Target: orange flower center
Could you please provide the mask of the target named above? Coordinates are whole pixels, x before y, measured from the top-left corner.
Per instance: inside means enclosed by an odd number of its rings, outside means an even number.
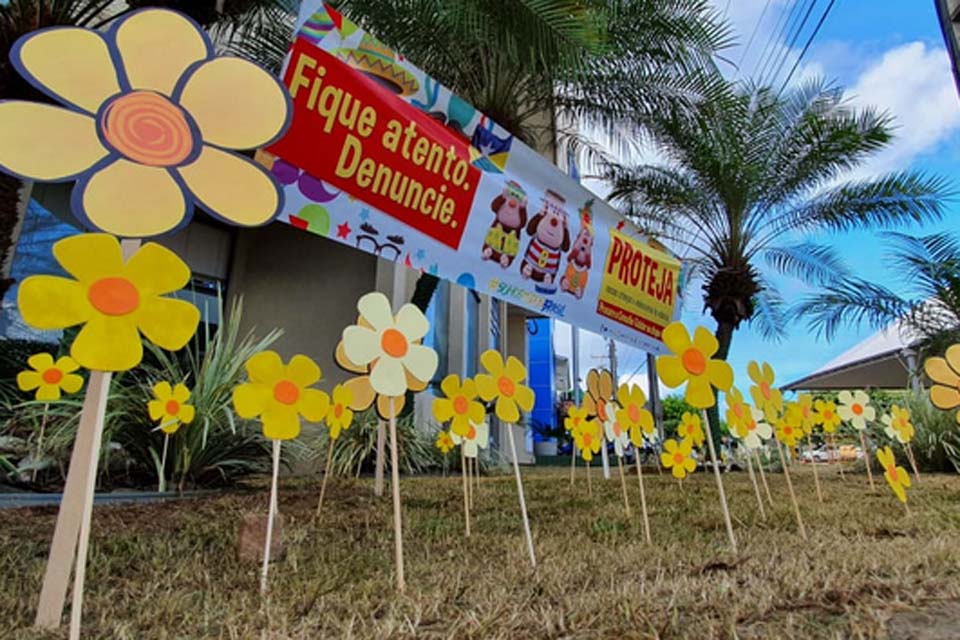
[[[191,156],[195,148],[194,136],[184,111],[165,97],[150,91],[135,91],[116,98],[106,106],[100,117],[100,126],[103,137],[108,145],[124,156],[140,164],[157,167],[175,166],[181,164]]]
[[[592,438],[590,434],[586,433],[584,433],[582,437],[583,439],[584,447],[586,448],[591,446]]]
[[[453,401],[453,408],[456,413],[461,415],[467,413],[469,404],[467,398],[461,395],[456,397]]]
[[[743,405],[739,404],[734,404],[732,408],[734,413],[738,418],[742,418],[744,413],[744,410]]]
[[[746,424],[746,427],[748,431],[753,431],[757,428],[757,423],[753,420],[749,420]]]
[[[573,422],[574,426],[577,427],[580,425],[581,419],[580,417],[574,417]]]
[[[887,466],[887,472],[890,478],[893,483],[897,483],[899,482],[897,469],[895,465],[892,464]]]
[[[634,404],[628,405],[628,415],[630,419],[633,423],[639,422],[640,418],[640,409]]]
[[[297,402],[300,394],[300,390],[296,384],[288,380],[281,380],[274,385],[273,394],[276,401],[286,405],[291,405]]]
[[[475,427],[471,424],[468,431],[467,435],[467,439],[472,440],[476,438],[477,434]]]
[[[809,408],[804,406],[801,409],[804,419],[808,419],[810,416],[810,410]]]
[[[511,397],[515,394],[515,385],[513,381],[506,376],[500,376],[497,382],[498,388],[502,396]]]
[[[900,417],[897,421],[898,424],[900,429],[904,429],[905,428],[907,423],[906,419]]]
[[[408,343],[406,337],[398,329],[390,328],[384,331],[381,336],[381,347],[384,353],[395,358],[401,358],[408,352]]]
[[[864,412],[863,406],[858,403],[854,403],[851,408],[852,412],[856,415],[860,415]]]
[[[833,416],[833,412],[832,411],[828,409],[829,410],[825,410],[823,414],[824,418],[828,420],[832,420]]]
[[[674,464],[678,465],[683,463],[684,459],[684,455],[678,452],[673,455],[673,458]]]
[[[87,293],[88,299],[92,306],[102,314],[112,316],[122,316],[134,312],[140,305],[140,295],[135,285],[125,278],[121,277],[106,277],[95,281],[89,288]]]
[[[43,381],[48,384],[58,384],[62,379],[64,375],[59,369],[55,368],[49,368],[43,372],[42,377]]]
[[[792,434],[793,430],[793,428],[788,425],[783,427],[783,433],[788,436]]]
[[[167,400],[165,407],[165,411],[168,415],[172,416],[176,416],[179,412],[180,408],[180,403],[175,400]]]
[[[706,369],[706,359],[701,351],[692,347],[686,350],[681,357],[682,365],[689,374],[697,376],[702,375]]]
[[[614,435],[619,438],[622,432],[621,428],[618,422],[615,422],[613,426],[613,429]]]
[[[336,418],[340,418],[342,416],[344,409],[343,405],[340,404],[336,404],[333,411]]]
[[[771,389],[769,383],[764,381],[760,383],[759,387],[764,398],[768,400],[771,398]]]

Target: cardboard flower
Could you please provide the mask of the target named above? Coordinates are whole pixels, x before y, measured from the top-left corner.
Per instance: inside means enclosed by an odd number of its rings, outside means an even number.
[[[873,422],[876,418],[876,411],[874,407],[870,405],[870,399],[867,393],[861,390],[852,392],[845,390],[838,393],[838,400],[840,404],[837,408],[837,412],[843,420],[851,424],[858,430],[862,430],[866,428],[868,422]]]
[[[692,342],[684,324],[674,321],[663,330],[663,341],[673,354],[657,356],[656,366],[658,375],[668,387],[675,388],[686,382],[685,401],[697,408],[709,408],[716,403],[712,387],[727,391],[733,384],[733,373],[730,365],[723,361],[710,359],[718,351],[719,345],[715,337],[704,327],[697,327]]]
[[[613,443],[617,457],[623,457],[626,448],[630,440],[628,429],[623,426],[616,417],[617,415],[616,405],[610,401],[606,409],[607,420],[604,423],[604,430],[607,440]]]
[[[477,458],[479,453],[479,449],[486,449],[489,443],[489,425],[486,421],[476,424],[471,423],[467,432],[463,437],[454,432],[449,433],[454,444],[458,445],[462,445],[465,457],[470,458]]]
[[[148,401],[148,410],[151,420],[160,423],[160,429],[166,434],[171,435],[177,432],[181,425],[191,423],[195,416],[195,407],[187,403],[191,394],[188,388],[181,382],[172,387],[169,382],[161,381],[152,387],[154,398]]]
[[[689,439],[681,441],[679,445],[675,439],[669,439],[664,442],[664,451],[661,455],[661,463],[666,468],[671,469],[672,475],[678,479],[683,479],[689,474],[694,472],[696,468],[696,463],[692,456],[692,443]]]
[[[429,329],[429,322],[418,308],[410,304],[404,305],[394,317],[388,299],[382,293],[372,292],[361,297],[357,304],[359,315],[357,324],[346,328],[336,349],[335,358],[338,366],[351,373],[360,374],[343,384],[351,389],[353,400],[351,409],[362,412],[376,402],[377,413],[383,419],[398,415],[404,405],[406,390],[417,392],[426,388],[438,365],[438,357],[435,351],[420,344]]]
[[[330,402],[326,392],[310,388],[321,379],[321,370],[312,359],[304,355],[294,355],[286,366],[278,354],[272,351],[263,351],[252,356],[245,362],[249,381],[236,387],[233,392],[233,403],[237,414],[244,419],[260,418],[264,436],[274,440],[289,440],[297,437],[300,431],[301,417],[309,422],[320,423],[327,414]]]
[[[881,419],[885,427],[885,432],[888,437],[896,440],[902,444],[906,444],[910,443],[915,434],[915,429],[911,421],[911,414],[908,408],[902,408],[897,405],[892,405],[889,414],[885,414]]]
[[[471,423],[476,424],[483,422],[486,414],[483,404],[476,400],[477,396],[476,385],[470,378],[465,378],[461,384],[459,376],[453,373],[444,378],[441,384],[441,391],[447,396],[434,399],[432,407],[434,418],[441,423],[449,421],[451,432],[464,437],[471,428]]]
[[[601,423],[605,423],[608,418],[606,411],[608,401],[614,397],[613,380],[611,372],[605,369],[591,369],[588,373],[586,381],[588,393],[584,396],[582,404],[589,418],[597,417]]]
[[[445,455],[449,453],[454,448],[455,444],[449,432],[445,430],[441,430],[437,435],[435,442],[435,446]]]
[[[802,428],[799,424],[792,422],[788,417],[780,417],[776,423],[776,436],[778,440],[789,448],[795,447],[804,434]]]
[[[733,386],[726,394],[726,401],[727,405],[726,418],[728,424],[733,431],[750,418],[749,405],[744,402],[743,395],[737,387]]]
[[[583,460],[589,463],[593,458],[594,454],[599,453],[603,437],[600,425],[596,420],[588,420],[580,424],[579,428],[573,430],[574,444],[581,453]]]
[[[566,431],[572,432],[579,428],[581,424],[589,419],[585,409],[573,405],[568,406],[567,416],[564,419],[564,426]]]
[[[487,373],[475,375],[475,380],[478,392],[483,401],[489,402],[496,398],[495,412],[497,417],[506,423],[516,423],[520,417],[520,411],[528,412],[532,410],[535,399],[534,392],[527,386],[523,384],[527,377],[527,370],[518,358],[510,355],[505,364],[498,351],[491,349],[481,354],[480,360]]]
[[[354,414],[350,408],[352,401],[352,393],[350,388],[338,383],[332,390],[330,405],[325,418],[328,426],[330,439],[337,440],[342,430],[346,430],[351,426]]]
[[[884,476],[892,490],[901,502],[906,503],[907,501],[906,489],[911,486],[911,481],[909,475],[903,467],[897,466],[894,454],[889,445],[877,450],[877,458],[879,462],[884,469]]]
[[[289,94],[276,78],[254,64],[235,57],[214,57],[214,48],[204,30],[183,15],[168,10],[150,9],[133,12],[115,22],[107,33],[73,27],[58,27],[31,32],[18,40],[9,52],[13,65],[28,82],[64,107],[20,101],[0,101],[0,169],[26,179],[54,182],[76,180],[71,199],[72,212],[88,227],[124,237],[144,237],[165,233],[187,224],[194,202],[226,222],[256,226],[270,221],[282,208],[282,193],[270,175],[248,159],[225,149],[244,150],[268,145],[284,133],[291,113]]]
[[[68,356],[62,356],[55,361],[49,353],[38,353],[29,357],[27,363],[31,369],[19,372],[16,379],[18,387],[21,391],[32,391],[36,390],[35,399],[39,401],[52,401],[60,399],[62,393],[76,393],[83,385],[83,378],[74,372],[80,368],[77,362]]]
[[[927,375],[933,383],[930,388],[930,398],[933,405],[942,410],[952,410],[960,407],[960,343],[951,346],[946,350],[945,357],[932,357],[927,359],[924,364],[924,369]],[[960,411],[956,412],[956,421],[960,424]]]
[[[815,400],[814,407],[813,418],[815,423],[821,426],[825,433],[833,433],[836,429],[841,424],[842,420],[837,411],[835,403],[831,401]]]
[[[684,412],[680,422],[677,427],[677,435],[682,439],[690,439],[694,447],[699,447],[703,445],[705,441],[705,436],[702,429],[700,417],[694,413],[688,412]]]
[[[773,430],[771,426],[765,422],[765,416],[762,411],[754,407],[744,404],[745,417],[734,427],[734,433],[744,444],[748,449],[753,450],[760,448],[773,434]]]
[[[636,385],[621,384],[617,392],[617,399],[621,408],[616,411],[616,420],[629,431],[630,439],[636,448],[643,445],[644,436],[651,436],[655,429],[654,419],[650,411],[645,408],[646,398],[642,389]]]
[[[141,335],[163,349],[175,351],[183,347],[195,333],[200,317],[198,309],[188,302],[163,296],[183,288],[190,280],[190,270],[176,254],[155,243],[145,243],[124,263],[118,239],[106,234],[82,234],[62,239],[53,245],[53,254],[57,261],[72,278],[47,275],[31,275],[20,284],[17,305],[27,325],[42,330],[57,330],[83,324],[71,347],[71,356],[82,366],[90,370],[113,371],[127,370],[139,364],[143,353]]]
[[[773,421],[783,410],[783,401],[781,391],[773,386],[775,377],[773,369],[769,363],[765,362],[759,364],[755,361],[750,361],[748,365],[748,375],[755,384],[750,387],[750,393],[756,407],[763,411],[768,421]]]
[[[811,394],[799,394],[796,401],[788,404],[786,408],[787,417],[800,426],[803,431],[804,435],[810,435],[815,424],[815,418],[813,408],[813,398]]]

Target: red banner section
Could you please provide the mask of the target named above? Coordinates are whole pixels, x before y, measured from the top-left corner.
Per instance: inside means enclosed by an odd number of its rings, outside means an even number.
[[[290,130],[269,151],[453,249],[459,248],[481,173],[478,168],[470,164],[469,143],[429,116],[398,97],[384,85],[299,37],[294,46],[284,79],[294,102],[294,113]]]

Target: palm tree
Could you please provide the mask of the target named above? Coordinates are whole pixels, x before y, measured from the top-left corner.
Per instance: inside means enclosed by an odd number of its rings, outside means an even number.
[[[960,338],[960,241],[949,233],[938,233],[922,236],[891,232],[883,235],[890,242],[886,264],[906,286],[907,296],[902,296],[884,286],[856,276],[842,277],[831,283],[828,289],[808,296],[795,307],[796,313],[809,317],[808,326],[830,340],[842,325],[868,325],[878,330],[898,321],[917,336],[923,351],[939,353]]]

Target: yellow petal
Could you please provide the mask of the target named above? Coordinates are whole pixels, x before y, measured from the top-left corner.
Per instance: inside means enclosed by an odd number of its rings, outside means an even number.
[[[483,352],[480,357],[480,361],[485,370],[493,377],[497,377],[502,374],[504,367],[504,363],[500,353],[496,350],[490,349]]]
[[[514,356],[509,356],[505,365],[505,373],[508,378],[518,383],[526,380],[527,374],[526,368],[520,360]]]
[[[81,389],[84,381],[82,376],[75,374],[66,374],[60,382],[60,385],[64,392],[72,394],[75,393]]]
[[[436,421],[442,423],[451,419],[454,414],[452,401],[446,398],[435,398],[432,404],[432,413]],[[444,380],[449,379],[449,376]]]
[[[363,411],[369,408],[374,402],[376,395],[370,384],[368,376],[359,376],[347,380],[343,383],[344,387],[350,390],[352,400],[349,404],[350,408],[355,411]]]
[[[36,371],[42,372],[54,366],[54,358],[48,353],[42,352],[30,356],[27,361],[28,365]]]
[[[35,398],[39,401],[52,401],[60,399],[61,395],[60,387],[55,384],[42,384],[37,391]]]
[[[127,262],[123,269],[123,274],[136,285],[141,297],[166,294],[182,289],[189,283],[191,275],[189,267],[172,250],[155,243],[149,242],[141,246]]]
[[[945,358],[939,357],[932,357],[926,359],[924,363],[924,369],[928,377],[932,380],[939,383],[950,386],[955,385],[957,380],[960,379],[953,371],[948,364]]]
[[[158,421],[164,417],[165,413],[165,403],[159,400],[154,399],[148,401],[147,405],[148,407],[148,413],[151,420]]]
[[[708,359],[714,355],[719,349],[719,344],[715,336],[708,330],[704,327],[698,326],[695,330],[693,339],[693,343]]]
[[[398,416],[402,410],[405,403],[405,397],[401,395],[393,397],[382,395],[378,395],[376,404],[377,410],[377,414],[384,420],[389,420],[391,415]]]
[[[307,421],[315,423],[322,422],[329,408],[329,397],[325,392],[315,389],[304,389],[301,394],[297,404],[297,410]]]
[[[691,343],[689,335],[685,327],[681,322],[677,321],[670,324],[664,329],[662,337],[664,344],[675,354],[682,354],[690,347]]]
[[[180,420],[172,419],[167,421],[161,426],[161,430],[164,434],[168,435],[172,435],[176,433],[179,429],[181,425]]]
[[[251,149],[267,145],[278,138],[286,126],[290,109],[288,92],[276,78],[251,62],[233,57],[219,57],[197,67],[186,81],[179,102],[195,120],[205,142],[231,149]]]
[[[661,453],[661,463],[663,467],[670,468],[673,466],[673,456],[668,453]]]
[[[153,386],[152,390],[155,396],[158,400],[165,401],[172,399],[173,392],[170,383],[166,381],[160,381]]]
[[[729,390],[733,383],[733,372],[731,366],[725,361],[712,359],[707,361],[707,369],[706,373],[710,383],[715,387],[723,391]]]
[[[23,371],[18,373],[16,378],[18,387],[21,391],[31,391],[40,387],[43,382],[41,374],[35,371]]]
[[[74,27],[63,27],[37,32],[21,42],[11,50],[10,57],[25,75],[44,90],[48,95],[95,115],[100,106],[107,98],[120,92],[117,75],[106,40],[98,32]]]
[[[79,369],[79,365],[73,359],[68,356],[62,356],[56,360],[55,366],[64,373],[71,373],[76,371]]]
[[[53,246],[52,252],[59,263],[67,272],[82,283],[88,284],[102,277],[122,275],[123,257],[120,243],[114,236],[104,233],[86,233],[68,237],[58,241]]]
[[[514,398],[522,411],[526,412],[530,412],[533,408],[535,400],[535,395],[531,388],[524,385],[516,385]]]
[[[296,438],[300,432],[300,418],[295,408],[291,406],[278,403],[271,403],[261,416],[263,433],[266,438],[274,440],[288,440]]]
[[[107,316],[96,314],[85,324],[71,346],[71,356],[85,368],[96,371],[126,371],[139,364],[142,358],[142,343],[133,316]]]
[[[442,392],[447,398],[451,398],[455,395],[461,392],[461,385],[459,376],[456,374],[450,374],[443,378],[440,387]]]
[[[266,410],[272,399],[271,388],[265,385],[257,383],[244,383],[236,387],[233,391],[232,397],[234,408],[238,416],[245,419],[251,419],[260,416]]]
[[[161,348],[171,351],[177,351],[186,345],[196,332],[200,318],[200,312],[194,305],[183,300],[154,296],[143,301],[141,307],[136,313],[137,325],[146,338]]]
[[[605,368],[600,371],[599,384],[599,397],[605,400],[610,399],[613,395],[613,380],[611,372]]]
[[[191,405],[187,404],[183,404],[180,406],[180,410],[177,417],[180,421],[186,424],[190,423],[194,420],[195,416],[195,407]]]
[[[945,355],[945,359],[955,374],[960,375],[960,344],[954,344],[947,348]]]
[[[250,357],[246,362],[246,369],[250,380],[256,382],[272,386],[284,377],[285,369],[283,363],[278,353],[274,351],[266,350],[258,353]]]
[[[74,212],[87,220],[92,227],[121,237],[136,238],[158,235],[175,229],[186,222],[187,202],[182,189],[165,168],[145,166],[121,158],[94,173],[88,179],[77,181],[72,198]]]
[[[496,414],[499,419],[508,423],[516,423],[520,417],[516,402],[511,399],[503,397],[498,397],[496,404]]]
[[[297,354],[292,357],[286,366],[285,373],[286,377],[302,387],[309,387],[318,382],[321,377],[321,371],[319,366],[310,358],[301,354]]]
[[[45,181],[62,181],[72,179],[95,164],[107,155],[107,151],[99,141],[94,118],[54,106],[17,101],[0,102],[0,167],[7,172],[29,179]]]
[[[36,275],[27,277],[18,287],[18,308],[25,323],[34,328],[42,330],[61,329],[79,324],[88,320],[94,313],[92,307],[87,299],[85,289],[75,281],[54,276]]]
[[[172,392],[172,396],[174,400],[183,405],[190,397],[190,390],[183,383],[179,383],[174,386]]]
[[[933,384],[930,389],[930,398],[933,405],[942,410],[949,410],[954,408],[960,406],[960,391],[955,387],[948,387],[937,384]]]
[[[708,408],[714,405],[715,401],[713,390],[705,375],[699,377],[691,377],[686,389],[685,396],[685,400],[691,405],[697,408]]]
[[[128,81],[133,89],[151,89],[169,96],[173,95],[175,87],[189,66],[198,61],[211,57],[213,53],[202,33],[186,17],[172,11],[152,9],[134,13],[120,22],[116,28],[116,42]],[[226,100],[221,96],[222,102],[235,102]]]
[[[676,356],[666,355],[657,356],[656,363],[656,369],[659,377],[667,387],[674,388],[679,386],[690,376],[684,367],[680,358]]]
[[[488,402],[497,396],[499,391],[493,375],[477,374],[475,377],[475,381],[480,398],[484,401]]]
[[[471,422],[475,423],[479,423],[483,422],[486,415],[485,407],[480,402],[470,402],[468,410],[468,417]]]
[[[196,161],[177,169],[196,200],[209,213],[229,223],[245,226],[260,225],[270,221],[279,213],[283,200],[278,186],[264,169],[247,159],[229,152],[204,145]]]

